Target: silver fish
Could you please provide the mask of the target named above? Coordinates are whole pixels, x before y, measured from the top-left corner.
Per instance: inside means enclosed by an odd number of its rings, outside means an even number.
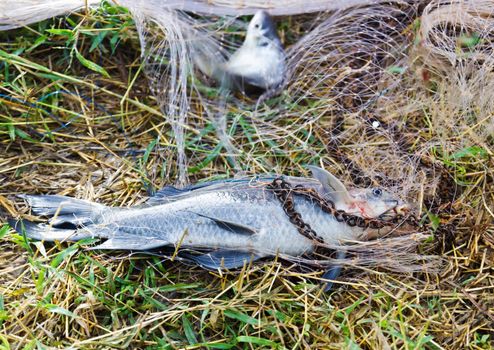
[[[280,254],[287,256],[296,256],[313,251],[315,242],[302,235],[290,221],[272,190],[266,187],[275,178],[266,176],[246,179],[236,179],[200,184],[182,190],[171,187],[161,190],[143,206],[131,208],[114,208],[93,202],[56,195],[23,195],[36,215],[48,217],[48,223],[37,224],[24,220],[10,223],[19,232],[24,232],[29,238],[48,241],[73,241],[91,237],[106,239],[103,243],[90,249],[147,250],[167,246],[206,249],[211,252],[191,257],[195,262],[204,267],[213,269],[222,267],[233,268],[241,266],[247,261]],[[317,190],[319,194],[334,202],[336,208],[366,218],[391,218],[408,210],[408,205],[379,188],[347,190],[339,180],[327,171],[317,167],[310,167],[314,178],[284,177],[289,183]],[[346,241],[365,240],[367,236],[373,234],[373,230],[350,226],[343,222],[339,222],[310,200],[294,195],[295,209],[327,245],[336,246]]]
[[[198,48],[198,51],[204,53],[195,56],[194,60],[201,71],[219,82],[223,88],[239,90],[245,92],[254,89],[268,90],[277,88],[283,81],[286,69],[285,54],[274,24],[271,18],[267,12],[260,10],[253,17],[249,23],[245,39],[241,47],[225,62],[217,62],[213,59],[211,54],[205,54],[207,50]]]

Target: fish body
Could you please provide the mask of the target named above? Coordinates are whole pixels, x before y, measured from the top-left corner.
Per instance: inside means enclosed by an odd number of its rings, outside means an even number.
[[[27,236],[34,239],[50,241],[57,240],[76,240],[89,237],[98,237],[107,240],[93,249],[145,250],[166,246],[220,250],[240,251],[260,257],[279,254],[297,256],[313,250],[315,242],[299,233],[298,229],[290,220],[272,190],[266,186],[272,182],[273,177],[234,180],[201,185],[182,190],[167,188],[161,191],[144,206],[132,208],[113,208],[96,203],[63,196],[23,196],[29,203],[34,214],[50,218],[47,224],[38,224],[22,221],[14,225],[19,232],[25,231]],[[334,203],[336,207],[349,213],[366,217],[368,212],[377,217],[391,212],[396,213],[405,207],[404,203],[393,198],[381,190],[360,190],[350,194],[338,180],[323,170],[315,167],[311,168],[317,180],[304,178],[286,178],[290,183],[314,189]],[[343,242],[364,239],[369,230],[339,222],[310,199],[300,196],[293,196],[295,209],[326,244],[334,246]],[[379,195],[375,198],[366,198],[364,194]]]
[[[212,248],[217,249],[238,249],[251,251],[263,255],[271,255],[278,253],[290,255],[298,255],[310,250],[313,242],[301,235],[285,214],[280,204],[271,191],[263,189],[249,189],[243,186],[237,189],[228,187],[223,190],[195,194],[184,199],[147,208],[110,210],[101,214],[100,226],[108,230],[108,238],[124,234],[139,238],[140,242],[151,239],[153,241],[159,240],[175,246]],[[357,239],[359,234],[358,230],[338,222],[331,216],[326,214],[317,206],[305,199],[297,198],[295,202],[297,211],[301,213],[303,220],[308,223],[328,242],[335,244],[341,239]]]

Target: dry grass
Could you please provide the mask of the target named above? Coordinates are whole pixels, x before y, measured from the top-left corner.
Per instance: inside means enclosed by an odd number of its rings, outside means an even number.
[[[431,239],[418,245],[419,253],[442,256],[437,272],[403,273],[374,268],[347,268],[334,294],[322,294],[317,272],[303,272],[295,265],[274,261],[221,275],[149,255],[85,251],[88,240],[73,244],[28,242],[4,225],[0,230],[0,349],[92,348],[337,349],[491,349],[494,335],[494,254],[493,61],[476,55],[473,62],[465,50],[488,52],[494,45],[494,29],[486,25],[455,32],[455,24],[431,21],[437,32],[421,32],[416,12],[425,10],[423,6],[402,9],[404,22],[385,22],[393,41],[366,42],[389,55],[367,58],[346,53],[363,48],[350,42],[369,21],[336,21],[342,30],[319,41],[334,40],[321,51],[291,49],[292,75],[285,93],[266,102],[253,119],[253,102],[238,96],[227,107],[231,119],[228,126],[238,153],[237,162],[246,173],[274,172],[306,176],[305,164],[323,164],[349,184],[364,186],[380,183],[416,204]],[[106,5],[102,10],[41,23],[26,29],[0,33],[0,219],[29,214],[14,196],[20,193],[64,194],[116,206],[139,204],[155,189],[176,181],[178,173],[174,135],[151,93],[141,65],[137,32],[127,12]],[[195,96],[185,130],[185,145],[190,181],[232,176],[236,172],[229,156],[219,144],[213,123],[201,113],[201,100]],[[279,29],[286,44],[295,43],[307,30],[303,23],[323,21],[312,16],[283,19]],[[443,59],[444,52],[430,50],[429,44],[463,56],[459,66]],[[463,42],[445,42],[435,34],[446,31]],[[205,86],[203,91],[213,102],[216,91]],[[84,58],[105,69],[90,70]],[[378,120],[381,127],[371,127]]]

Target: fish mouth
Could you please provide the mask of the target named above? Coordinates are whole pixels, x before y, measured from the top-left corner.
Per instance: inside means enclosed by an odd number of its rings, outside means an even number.
[[[390,200],[388,201],[384,201],[388,204],[394,204],[391,208],[387,210],[380,215],[379,214],[379,219],[387,220],[392,219],[398,216],[403,216],[407,215],[410,211],[410,206],[405,203],[401,202],[397,200]]]

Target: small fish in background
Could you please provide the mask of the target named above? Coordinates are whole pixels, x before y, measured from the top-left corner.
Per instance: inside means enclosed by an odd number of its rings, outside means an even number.
[[[317,245],[339,246],[347,241],[365,240],[369,237],[389,232],[382,228],[360,227],[338,219],[324,211],[313,199],[298,195],[292,195],[293,208],[318,236],[319,242],[304,236],[287,213],[283,203],[270,186],[276,178],[271,176],[225,180],[195,185],[185,189],[166,187],[148,200],[145,206],[130,208],[114,208],[93,202],[56,195],[20,195],[28,202],[34,214],[48,218],[48,223],[36,223],[25,220],[8,222],[14,229],[32,239],[48,241],[75,241],[86,238],[103,238],[104,242],[89,249],[126,250],[144,251],[167,246],[174,247],[185,260],[191,261],[207,269],[238,268],[251,261],[278,255],[285,258],[300,256],[313,251]],[[309,189],[332,204],[334,209],[364,219],[390,220],[408,211],[408,205],[380,188],[348,190],[338,179],[328,172],[318,167],[310,167],[314,178],[282,177],[294,189],[300,188]],[[328,279],[336,279],[341,269],[337,266],[331,266],[324,276]],[[199,250],[202,254],[190,254],[191,250]]]
[[[195,56],[194,60],[198,67],[203,73],[217,81],[223,89],[236,90],[246,93],[275,90],[282,84],[286,72],[285,54],[273,20],[267,12],[261,10],[256,13],[251,20],[248,26],[246,37],[241,47],[235,52],[231,56],[226,62],[218,62],[199,48],[203,53]]]

